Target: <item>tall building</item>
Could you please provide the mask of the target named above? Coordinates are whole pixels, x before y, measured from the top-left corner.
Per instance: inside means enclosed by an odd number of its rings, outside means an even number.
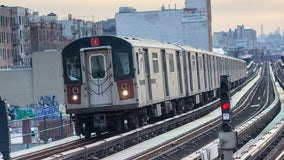
[[[186,8],[182,9],[171,8],[167,9],[163,6],[161,11],[154,11],[138,12],[134,9],[129,7],[122,7],[116,15],[116,31],[117,35],[122,36],[138,37],[158,40],[170,42],[190,45],[194,47],[208,50],[212,50],[211,8],[211,0],[186,0]]]
[[[31,40],[32,38],[31,44],[32,52],[42,51],[47,50],[59,50],[63,48],[64,47],[64,43],[62,37],[62,25],[58,23],[58,19],[56,14],[52,13],[51,13],[46,16],[40,16],[39,17],[38,12],[35,12],[31,15],[30,20],[30,24]]]
[[[92,36],[97,35],[101,35],[103,34],[102,27],[100,23],[95,23],[91,21],[86,21],[79,19],[72,18],[72,16],[70,13],[67,20],[60,20],[58,23],[62,24],[63,30],[63,36],[64,40],[68,42],[73,41],[80,38]]]
[[[252,29],[245,29],[243,25],[238,25],[236,29],[233,32],[231,29],[227,32],[214,32],[214,37],[213,35],[214,43],[214,48],[222,48],[226,51],[232,51],[240,49],[255,49],[257,48],[257,44],[256,31]]]
[[[31,63],[31,47],[30,32],[28,16],[29,16],[29,11],[27,8],[19,7],[14,7],[0,6],[0,30],[1,34],[0,43],[0,68],[9,68],[17,66],[18,67],[29,67]]]
[[[14,66],[30,66],[31,60],[31,48],[30,29],[28,15],[29,17],[29,11],[27,8],[19,7],[11,7],[13,17],[15,17],[15,22],[14,20],[15,27],[13,28],[16,38],[17,39],[15,39],[17,43],[14,44],[15,50],[16,51],[13,56],[14,62]]]
[[[260,29],[261,33],[259,34],[263,35],[264,33],[264,29],[262,24],[261,23]]]
[[[0,6],[0,68],[7,68],[13,65],[13,56],[15,56],[17,52],[13,46],[18,44],[16,38],[15,31],[14,31],[17,27],[17,25],[15,23],[15,17],[13,17],[11,8],[9,8],[5,6],[1,5],[3,6]]]

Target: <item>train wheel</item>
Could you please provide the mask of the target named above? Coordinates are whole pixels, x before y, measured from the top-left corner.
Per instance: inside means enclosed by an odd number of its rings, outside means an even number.
[[[189,99],[189,103],[187,104],[188,108],[188,111],[190,111],[194,109],[195,109],[196,104],[195,106],[196,103],[194,99],[194,97],[193,97]]]
[[[96,131],[96,136],[101,136],[101,133],[103,132],[99,131]]]
[[[138,117],[138,121],[139,127],[142,127],[148,123],[149,118],[148,114],[149,115],[148,113],[152,114],[152,112],[151,108],[146,109],[145,107],[144,109],[140,110],[139,114],[140,115],[136,117]]]
[[[129,118],[128,116],[129,122],[129,129],[135,129],[139,127],[139,122],[138,117],[139,119],[139,115],[138,111],[133,111],[129,113]]]
[[[117,132],[123,132],[124,130],[124,120],[120,119],[118,120],[117,121],[117,128],[115,128],[119,131]]]
[[[172,114],[173,116],[177,115],[177,104],[174,102],[172,102]]]
[[[130,125],[130,129],[134,129],[139,128],[139,123],[138,116],[135,116],[131,124]]]
[[[80,136],[83,132],[82,133],[83,129],[83,124],[76,118],[74,119],[75,127],[75,132],[77,136]]]
[[[182,113],[182,109],[183,111],[185,107],[184,108],[185,105],[183,100],[181,99],[179,99],[177,103],[176,101],[177,105],[177,109],[176,107],[177,111],[177,114],[181,114]]]
[[[85,124],[83,127],[84,133],[83,131],[83,135],[84,135],[86,139],[90,139],[91,137],[91,128],[92,126]]]

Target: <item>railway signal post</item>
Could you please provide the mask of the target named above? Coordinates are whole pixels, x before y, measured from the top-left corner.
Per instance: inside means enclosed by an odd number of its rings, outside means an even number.
[[[233,160],[233,150],[237,145],[237,136],[236,132],[232,130],[231,118],[231,114],[230,95],[230,82],[229,78],[231,78],[227,75],[224,75],[220,77],[220,100],[221,108],[222,114],[221,112],[222,122],[222,129],[219,133],[219,140],[220,148],[222,151],[222,159],[227,160]]]
[[[9,121],[8,108],[7,103],[3,100],[2,100],[0,96],[0,136],[1,134],[0,141],[0,152],[2,153],[3,157],[4,160],[9,160],[10,158],[10,136]]]

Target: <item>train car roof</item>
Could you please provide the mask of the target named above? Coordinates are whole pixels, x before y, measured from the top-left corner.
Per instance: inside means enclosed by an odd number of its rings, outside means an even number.
[[[221,53],[216,53],[214,52],[201,49],[192,47],[193,46],[186,45],[178,44],[182,49],[191,51],[192,52],[204,53],[208,55],[221,57],[229,59],[238,60],[243,61],[244,63],[246,62],[238,58],[232,57],[227,55],[219,54]]]
[[[200,53],[205,53],[209,55],[221,57],[232,59],[236,60],[237,59],[241,61],[243,60],[237,58],[212,52],[196,48],[193,47],[188,45],[178,44],[173,43],[169,42],[154,40],[147,39],[141,38],[126,37],[120,36],[122,37],[118,37],[127,41],[133,46],[140,47],[138,46],[145,47],[156,47],[163,48],[178,49],[187,50]]]
[[[176,49],[180,49],[180,47],[179,47],[173,43],[162,41],[148,39],[140,38],[126,37],[120,36],[118,37],[124,40],[129,42],[132,46],[141,47],[154,47],[163,48],[167,49],[165,48]]]
[[[242,61],[242,60],[237,58],[224,55],[196,48],[192,47],[188,45],[179,44],[168,42],[156,40],[146,39],[142,38],[138,38],[123,36],[108,36],[104,35],[106,36],[98,36],[96,37],[101,37],[115,39],[119,40],[120,39],[127,42],[133,46],[134,47],[143,47],[169,49],[182,50],[186,50],[192,52],[204,53],[209,55],[227,58],[232,59],[237,59]],[[71,49],[74,50],[74,49],[79,51],[80,47],[88,47],[89,44],[85,44],[93,37],[84,37],[86,38],[78,39],[72,42],[63,49],[64,50],[62,51]]]

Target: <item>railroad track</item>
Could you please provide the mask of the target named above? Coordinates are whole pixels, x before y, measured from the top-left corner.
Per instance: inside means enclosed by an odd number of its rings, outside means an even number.
[[[284,108],[283,104],[280,109],[282,109],[281,110],[270,123],[266,125],[266,126],[257,137],[253,138],[243,147],[234,154],[235,159],[283,159],[283,156],[281,156],[281,152],[283,152],[283,140],[284,132],[283,134],[284,124],[283,119],[284,115],[283,112]],[[279,99],[279,97],[277,93],[283,92],[282,88],[280,92],[280,87],[277,87],[278,84],[276,83],[275,87],[277,90],[277,92],[275,91],[276,98]],[[274,77],[270,77],[274,83],[275,81]],[[273,104],[278,103],[280,107],[279,102],[274,101]],[[266,110],[272,107],[272,105],[270,105]]]
[[[242,123],[251,117],[254,117],[262,112],[268,105],[272,103],[273,99],[265,98],[267,100],[258,105],[264,107],[249,107],[254,103],[258,102],[260,95],[267,95],[266,97],[269,97],[269,95],[273,95],[273,88],[268,89],[270,85],[266,85],[272,81],[268,81],[269,77],[268,71],[268,66],[266,65],[262,72],[263,72],[262,78],[253,88],[251,93],[247,93],[241,101],[235,106],[239,106],[233,110],[233,119],[232,119],[234,126],[236,126]],[[185,145],[177,147],[175,151],[169,151],[172,153],[167,153],[159,156],[159,157],[155,159],[180,159],[185,156],[196,151],[200,148],[204,146],[217,138],[218,138],[218,133],[221,123],[221,119],[219,119],[219,123],[217,123],[215,128],[211,128],[202,132],[200,132],[200,136],[197,136],[197,139],[199,139],[198,143],[191,142],[190,138],[188,141],[184,140]],[[239,136],[238,142],[240,148],[253,134],[257,134],[257,131],[261,130],[265,126],[259,125],[261,127],[257,127],[244,129],[239,133],[238,138]],[[276,108],[268,116],[274,117],[280,110]],[[267,121],[261,121],[261,123],[267,124],[272,118],[266,118]],[[264,93],[263,91],[268,91]],[[204,143],[200,143],[201,141]]]
[[[219,101],[215,101],[215,102],[203,107],[198,108],[198,109],[188,113],[180,115],[175,118],[171,118],[167,120],[143,127],[143,128],[123,134],[108,138],[104,140],[100,141],[95,140],[86,144],[79,144],[82,142],[78,142],[78,145],[73,144],[69,144],[66,146],[76,146],[72,148],[63,147],[58,145],[58,148],[54,148],[52,152],[48,152],[48,155],[43,156],[43,152],[38,154],[42,157],[49,157],[45,159],[52,159],[52,158],[56,159],[60,158],[69,159],[67,158],[74,159],[86,159],[92,157],[97,157],[102,158],[124,149],[131,146],[144,141],[151,138],[180,126],[203,116],[209,113],[213,108],[217,108],[219,104]],[[194,132],[192,132],[191,137],[189,135],[187,138],[193,138],[200,134],[202,130],[210,130],[215,126],[220,123],[220,119],[216,119],[216,121],[210,122],[210,124],[199,129]],[[15,157],[18,159],[37,159],[40,157],[38,156],[31,157]],[[175,142],[171,144],[173,146],[182,142],[186,138],[180,137],[180,139]],[[73,151],[81,154],[76,154],[76,158],[71,156]],[[236,88],[233,92],[240,90],[240,88]],[[65,151],[58,149],[63,148]],[[34,153],[35,155],[39,153]]]
[[[279,82],[280,86],[284,89],[284,66],[282,66],[281,62],[277,62],[272,64],[273,70],[274,71],[276,80]]]
[[[185,115],[181,115],[178,117],[182,120],[171,119],[165,121],[165,124],[159,123],[155,125],[156,130],[156,131],[152,128],[154,125],[150,125],[136,131],[130,132],[112,137],[101,142],[101,141],[94,143],[79,147],[79,148],[55,154],[46,159],[58,159],[62,158],[67,159],[85,159],[93,157],[97,157],[102,158],[111,154],[119,151],[130,146],[154,137],[158,135],[158,132],[163,133],[176,127],[184,124],[188,122],[193,120],[195,115],[199,114],[196,110],[191,116]],[[155,158],[160,159],[166,159],[171,156],[160,153],[173,153],[177,153],[174,148],[183,148],[182,144],[183,145],[186,141],[187,144],[197,144],[192,141],[198,139],[205,139],[199,136],[201,134],[205,134],[208,138],[211,133],[205,132],[203,131],[209,130],[214,131],[218,130],[221,121],[219,118],[212,121],[190,133],[181,137],[179,137],[175,140],[161,146],[154,150],[147,152],[147,154],[141,154],[131,158],[132,159],[151,159]],[[272,109],[263,116],[262,120],[258,120],[258,123],[266,124],[270,121],[269,117],[274,117],[279,111],[279,107],[275,104],[276,107],[271,107]],[[240,135],[240,144],[245,144],[245,139],[249,139],[245,136],[251,136],[251,134],[258,134],[254,131],[252,133],[247,132],[253,130],[250,128],[246,128],[246,130],[242,131]],[[242,114],[248,112],[248,109],[244,109],[244,105],[248,102],[238,103],[239,107],[234,110],[234,115]],[[265,83],[269,84],[264,80],[254,87],[256,88],[262,88],[259,86],[271,86],[263,84]],[[244,96],[243,100],[249,100],[252,104],[254,100],[251,99],[252,94],[248,95]],[[261,109],[258,109],[258,112],[253,114],[263,113],[265,107]],[[270,103],[272,99],[267,99],[264,103]],[[264,88],[264,90],[268,90],[268,92],[272,92],[271,89]],[[236,116],[235,117],[237,122],[241,119]],[[205,107],[199,110],[201,113],[201,110],[206,110]],[[261,128],[256,128],[255,130],[261,130]],[[76,157],[70,156],[75,154],[76,152]],[[204,112],[200,114],[202,115],[207,114]],[[265,127],[265,125],[261,125],[259,126]],[[125,143],[121,143],[122,140]]]
[[[214,108],[218,108],[218,102],[216,101],[207,106],[201,107],[193,111],[178,116],[178,118],[171,118],[162,122],[158,122],[130,132],[115,136],[114,133],[111,135],[107,133],[104,137],[94,138],[89,141],[84,139],[81,139],[67,143],[62,145],[54,146],[50,148],[18,156],[12,158],[16,160],[37,159],[42,159],[48,157],[52,155],[57,155],[63,152],[78,148],[85,148],[85,146],[92,147],[95,151],[96,155],[101,158],[109,155],[146,140],[173,129],[177,127],[199,118],[208,113]],[[121,144],[122,141],[125,144]]]
[[[278,90],[277,86],[274,85],[275,80],[272,75],[270,78],[273,83],[271,83],[274,89],[267,92],[276,96],[274,100],[270,98],[266,99],[267,104],[271,104],[269,106],[259,110],[256,114],[258,116],[255,116],[241,125],[236,127],[236,131],[238,132],[238,136],[239,140],[243,138],[245,134],[252,136],[244,139],[243,144],[239,145],[238,147],[244,146],[238,150],[234,155],[234,159],[275,159],[279,160],[283,157],[284,153],[279,152],[279,149],[275,149],[278,144],[280,151],[283,151],[283,146],[281,147],[283,135],[282,130],[283,132],[284,125],[283,120],[284,114],[282,114],[284,107],[281,107],[281,112],[279,112],[280,108],[279,96],[276,91],[276,89]],[[192,157],[194,156],[196,159],[200,158],[200,155],[196,154],[193,154]],[[256,126],[263,126],[266,128],[259,128],[255,130]],[[247,144],[247,139],[251,139]],[[218,139],[217,142],[213,141],[218,144]],[[201,153],[201,150],[197,151]],[[268,124],[269,120],[271,122]],[[272,148],[274,150],[271,152]],[[190,158],[193,159],[195,158]]]
[[[83,139],[79,139],[56,146],[54,146],[47,148],[42,149],[35,152],[31,152],[26,154],[11,158],[14,160],[25,160],[29,159],[30,160],[41,159],[45,157],[47,157],[51,155],[66,151],[67,150],[71,150],[76,148],[94,143],[105,138],[110,136],[109,134],[105,134],[98,138],[96,137],[90,140]]]

